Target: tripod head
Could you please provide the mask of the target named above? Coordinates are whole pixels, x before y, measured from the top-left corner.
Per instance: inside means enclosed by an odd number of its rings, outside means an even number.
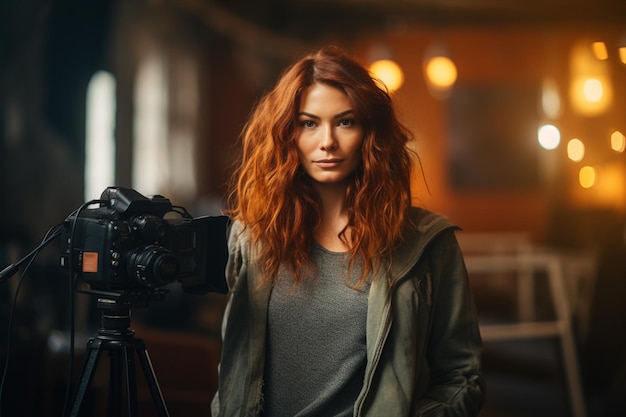
[[[166,295],[169,291],[161,288],[159,289],[138,289],[114,291],[88,290],[80,290],[80,292],[97,295],[97,306],[101,311],[101,327],[98,332],[98,338],[115,339],[134,336],[134,332],[129,329],[130,323],[131,309],[135,307],[147,307],[150,302],[155,301],[163,301]]]
[[[113,308],[122,308],[147,307],[151,301],[164,301],[165,297],[170,291],[163,288],[145,288],[135,289],[113,290],[99,290],[88,288],[90,289],[77,289],[77,292],[92,294],[98,296],[97,301],[97,307],[102,309]]]

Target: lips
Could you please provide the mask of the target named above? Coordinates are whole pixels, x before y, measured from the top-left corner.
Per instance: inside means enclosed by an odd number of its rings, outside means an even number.
[[[314,164],[320,167],[321,168],[331,168],[335,167],[340,164],[343,160],[341,159],[336,158],[333,158],[329,159],[323,159],[314,161]]]

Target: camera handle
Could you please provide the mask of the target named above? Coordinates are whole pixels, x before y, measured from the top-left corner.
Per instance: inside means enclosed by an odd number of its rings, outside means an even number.
[[[109,388],[107,406],[107,417],[117,417],[123,415],[122,402],[124,395],[123,388],[126,387],[127,412],[129,417],[137,417],[138,411],[137,392],[135,362],[135,353],[138,358],[151,394],[153,402],[159,417],[170,417],[162,393],[157,380],[143,340],[135,337],[134,331],[129,330],[130,322],[130,307],[110,307],[109,304],[116,305],[116,300],[98,298],[98,304],[102,309],[102,326],[96,337],[89,339],[87,343],[85,359],[69,416],[78,417],[85,395],[89,388],[102,352],[108,352],[110,360],[110,367]]]

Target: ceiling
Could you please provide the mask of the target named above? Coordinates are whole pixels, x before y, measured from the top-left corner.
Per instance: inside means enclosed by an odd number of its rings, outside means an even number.
[[[626,0],[169,0],[178,6],[179,10],[197,20],[214,32],[235,40],[240,44],[267,55],[295,56],[308,49],[308,43],[336,35],[346,38],[360,36],[368,32],[392,30],[413,25],[433,27],[483,26],[509,26],[516,25],[531,28],[552,25],[570,25],[593,28],[607,24],[624,26],[626,37]],[[160,4],[169,4],[153,0]]]
[[[605,22],[622,23],[626,26],[626,0],[260,0],[256,1],[244,0],[197,0],[207,3],[217,3],[241,16],[274,29],[313,36],[323,30],[350,32],[373,28],[382,28],[392,25],[412,23],[427,25],[488,24],[492,25],[515,24],[537,25],[544,24],[596,24]]]

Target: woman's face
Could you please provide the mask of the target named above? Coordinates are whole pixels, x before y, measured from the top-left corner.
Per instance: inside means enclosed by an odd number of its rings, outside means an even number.
[[[361,147],[364,136],[364,131],[361,123],[355,119],[353,106],[347,96],[341,91],[325,84],[315,83],[304,91],[298,113],[298,123],[299,129],[297,133],[296,142],[300,157],[300,163],[307,174],[316,182],[322,184],[335,184],[343,182],[353,173],[361,162]]]

